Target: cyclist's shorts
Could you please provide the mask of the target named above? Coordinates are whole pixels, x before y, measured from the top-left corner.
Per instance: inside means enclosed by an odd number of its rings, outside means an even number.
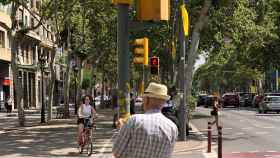
[[[89,127],[87,128],[92,127],[92,123],[91,123],[90,119],[79,118],[77,122],[79,124],[83,124],[84,126],[85,127]]]

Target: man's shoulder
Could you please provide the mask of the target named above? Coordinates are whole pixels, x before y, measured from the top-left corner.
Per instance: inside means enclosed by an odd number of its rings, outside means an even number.
[[[145,118],[144,115],[145,114],[135,114],[131,116],[130,116],[129,120],[136,121],[140,119]]]
[[[168,118],[163,115],[162,114],[163,117],[162,118],[165,123],[172,128],[176,130],[177,130],[177,127],[175,123]]]

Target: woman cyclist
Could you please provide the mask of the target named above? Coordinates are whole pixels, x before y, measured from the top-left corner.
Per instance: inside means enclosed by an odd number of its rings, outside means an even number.
[[[77,133],[78,137],[78,142],[81,143],[79,142],[81,134],[83,131],[85,125],[85,121],[88,120],[90,121],[90,125],[91,124],[93,123],[93,119],[96,118],[97,114],[95,109],[90,105],[91,100],[89,99],[92,98],[88,95],[84,97],[83,101],[80,105],[79,109],[78,110],[78,135]]]

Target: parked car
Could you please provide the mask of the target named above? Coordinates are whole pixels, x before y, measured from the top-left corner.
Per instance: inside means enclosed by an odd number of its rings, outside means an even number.
[[[238,93],[239,95],[240,106],[252,106],[252,103],[255,95],[257,94],[254,93],[244,92],[240,92]]]
[[[206,96],[206,94],[202,94],[198,96],[197,102],[197,106],[202,106],[206,105],[207,94]]]
[[[96,106],[100,106],[101,102],[101,96],[98,96],[94,98],[95,104]],[[108,96],[104,95],[104,99],[103,97],[105,104],[107,104],[107,103],[110,99]]]
[[[280,112],[280,96],[265,96],[261,103],[260,104],[258,110],[259,113],[266,113],[270,111],[274,111],[278,113]]]
[[[223,107],[227,107],[231,106],[238,107],[240,106],[239,95],[235,93],[225,93],[222,97],[222,103]]]
[[[280,93],[264,93],[264,96],[280,96]]]

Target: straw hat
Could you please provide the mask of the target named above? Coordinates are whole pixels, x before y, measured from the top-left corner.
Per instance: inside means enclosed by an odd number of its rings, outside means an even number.
[[[170,98],[170,97],[167,92],[168,91],[166,86],[165,85],[152,82],[151,82],[145,91],[143,96],[145,97],[158,98],[156,99],[169,100]]]

